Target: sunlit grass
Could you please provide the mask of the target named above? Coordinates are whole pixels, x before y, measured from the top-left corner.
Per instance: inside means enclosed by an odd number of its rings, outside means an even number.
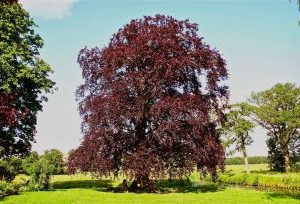
[[[119,185],[125,177],[121,175],[117,180],[112,177],[106,178],[96,178],[89,174],[61,175],[56,175],[51,177],[52,188],[50,191],[36,192],[21,192],[20,195],[5,197],[2,203],[19,204],[17,203],[36,204],[87,204],[99,203],[102,204],[167,204],[194,204],[209,204],[214,203],[231,204],[272,203],[279,204],[283,203],[288,204],[300,203],[300,198],[294,195],[283,193],[276,193],[266,190],[265,191],[239,187],[232,187],[200,181],[199,173],[193,172],[189,177],[190,183],[180,183],[180,181],[171,181],[165,180],[158,183],[161,190],[156,193],[113,193],[110,189]],[[251,164],[250,166],[253,173],[249,178],[245,175],[244,165],[230,165],[226,167],[226,172],[222,175],[229,177],[231,174],[237,178],[226,178],[233,181],[236,179],[240,181],[254,182],[257,175],[262,176],[261,182],[270,185],[277,185],[278,181],[283,185],[296,185],[300,184],[300,174],[295,174],[275,173],[269,171],[267,164]],[[24,179],[29,178],[23,175],[19,175],[16,179]]]
[[[203,204],[216,204],[220,203],[225,204],[248,204],[256,203],[293,204],[300,203],[299,199],[294,198],[284,195],[275,193],[259,191],[249,189],[235,188],[228,188],[216,192],[196,193],[178,193],[156,194],[146,194],[124,193],[115,193],[101,192],[91,189],[72,189],[43,192],[31,192],[21,193],[21,195],[14,196],[10,196],[4,199],[1,203],[8,204],[16,204],[18,203],[35,204],[97,204],[95,203],[104,204]]]
[[[257,173],[264,173],[269,172],[269,169],[268,164],[249,164],[250,171]],[[245,170],[245,165],[227,165],[225,169],[228,173],[228,171],[232,171],[234,173],[243,173],[247,172]]]

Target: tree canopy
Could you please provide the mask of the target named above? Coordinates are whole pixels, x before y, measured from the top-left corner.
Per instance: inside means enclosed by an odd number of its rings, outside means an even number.
[[[1,152],[0,157],[7,157],[13,155],[23,155],[29,152],[31,147],[31,143],[34,139],[37,112],[42,110],[42,102],[47,100],[44,94],[52,91],[54,83],[48,76],[52,71],[49,65],[39,57],[39,50],[43,45],[43,39],[33,30],[36,26],[28,14],[17,1],[1,1],[0,5],[0,93],[0,142]]]
[[[52,175],[56,175],[64,173],[64,165],[63,154],[60,150],[56,149],[52,149],[50,150],[46,150],[42,156],[42,157],[47,163],[49,167],[49,171]]]
[[[190,23],[188,20],[180,21],[168,16],[158,15],[154,17],[146,16],[142,19],[133,20],[120,29],[112,38],[107,46],[102,49],[96,48],[89,49],[85,48],[80,51],[78,58],[84,81],[77,91],[80,113],[83,119],[82,130],[84,137],[82,143],[69,157],[68,165],[71,170],[79,169],[83,171],[89,171],[102,175],[106,175],[112,172],[116,174],[120,171],[140,181],[150,178],[158,177],[167,173],[172,176],[181,176],[190,172],[197,166],[199,171],[214,173],[218,167],[223,168],[224,153],[216,127],[224,121],[224,107],[227,103],[228,87],[223,84],[227,77],[226,63],[217,50],[210,48],[197,33],[197,24]]]
[[[246,169],[247,173],[251,173],[250,172],[248,165],[248,158],[246,148],[246,146],[251,145],[253,141],[252,137],[250,136],[250,132],[252,131],[255,126],[255,124],[251,121],[250,117],[251,113],[251,109],[249,105],[246,103],[238,103],[240,104],[235,104],[231,105],[230,110],[230,111],[227,115],[227,120],[223,127],[223,132],[226,136],[225,143],[227,143],[229,147],[234,144],[234,150],[243,153],[243,156],[245,160]]]
[[[281,84],[279,83],[269,89],[257,93],[253,93],[250,100],[253,106],[253,110],[256,122],[267,130],[269,136],[274,138],[281,150],[284,155],[285,159],[285,170],[290,172],[290,155],[289,146],[292,140],[299,139],[300,123],[300,88],[292,83],[287,83]]]

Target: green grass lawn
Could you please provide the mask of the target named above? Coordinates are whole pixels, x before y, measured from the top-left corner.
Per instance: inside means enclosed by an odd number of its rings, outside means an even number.
[[[300,203],[300,197],[292,196],[290,194],[267,191],[256,190],[252,188],[229,187],[203,182],[198,186],[178,188],[177,184],[168,182],[161,184],[168,190],[164,191],[173,193],[118,193],[106,192],[112,186],[116,186],[121,182],[122,178],[115,180],[108,178],[102,180],[94,179],[89,175],[78,174],[69,176],[65,175],[60,175],[52,177],[51,182],[54,189],[50,191],[32,192],[22,192],[18,195],[8,196],[0,202],[6,204],[82,204],[91,204],[95,203],[104,204],[178,204],[202,204],[209,204],[213,203],[220,204],[239,204],[248,203],[261,204],[268,203],[289,204]],[[266,174],[270,176],[284,176],[284,174],[278,174],[274,175],[270,172],[268,172],[267,165],[261,164],[256,165],[251,165],[251,169],[257,173],[262,174]],[[244,170],[243,165],[231,165],[226,168],[227,172],[242,174]],[[193,173],[189,178],[193,181],[199,182],[198,173]]]
[[[114,193],[100,192],[94,189],[66,189],[44,192],[28,192],[15,196],[10,196],[4,199],[1,203],[8,204],[67,204],[91,204],[95,203],[106,204],[185,204],[209,204],[213,203],[220,204],[222,203],[227,204],[240,204],[247,203],[251,204],[255,203],[259,204],[268,203],[289,204],[300,203],[299,199],[294,198],[280,194],[239,188],[228,188],[216,192],[196,193],[179,193],[157,194],[145,194],[123,193]]]

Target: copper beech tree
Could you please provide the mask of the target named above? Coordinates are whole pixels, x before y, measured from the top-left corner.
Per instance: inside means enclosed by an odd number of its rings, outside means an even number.
[[[102,49],[96,48],[89,49],[85,48],[80,51],[78,58],[84,81],[77,91],[80,113],[83,119],[82,130],[84,137],[80,146],[69,155],[68,166],[71,171],[79,170],[92,172],[100,176],[121,172],[142,185],[146,181],[153,178],[159,178],[167,174],[174,178],[189,174],[196,166],[199,171],[207,173],[215,173],[217,168],[223,168],[224,151],[221,145],[217,128],[224,120],[224,108],[227,102],[228,94],[228,88],[223,84],[227,77],[226,64],[219,52],[209,47],[197,33],[198,29],[197,24],[190,23],[188,20],[180,21],[169,16],[157,15],[154,17],[146,16],[142,19],[133,20],[114,34],[108,45]]]

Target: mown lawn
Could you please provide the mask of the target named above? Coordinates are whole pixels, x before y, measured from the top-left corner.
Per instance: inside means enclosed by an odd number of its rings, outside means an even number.
[[[51,191],[33,192],[23,192],[18,195],[10,196],[3,199],[0,203],[9,204],[83,204],[91,204],[95,203],[104,204],[153,204],[197,204],[209,204],[213,203],[218,204],[261,204],[268,203],[289,204],[300,203],[300,197],[294,196],[284,193],[279,193],[268,191],[255,190],[254,188],[228,187],[220,185],[203,182],[198,186],[181,186],[176,183],[167,181],[160,184],[166,189],[165,193],[118,193],[108,192],[109,188],[117,186],[122,180],[114,180],[110,177],[103,180],[94,179],[89,175],[76,174],[78,175],[67,176],[67,175],[54,176],[51,181],[53,187]],[[241,174],[243,171],[243,165],[233,165],[226,168],[228,172]],[[252,170],[262,174],[268,174],[266,165],[252,165]],[[191,182],[199,182],[199,175],[195,173],[190,176]]]
[[[251,204],[255,203],[259,204],[268,203],[289,204],[300,203],[299,199],[294,198],[280,194],[266,192],[239,188],[229,188],[215,192],[197,193],[179,193],[157,194],[145,194],[123,193],[115,193],[101,192],[91,189],[77,189],[59,190],[44,192],[28,192],[15,196],[10,196],[4,199],[1,203],[8,204],[17,204],[21,203],[28,204],[91,204],[97,203],[104,204],[178,204],[199,204],[203,203],[208,204],[214,203],[219,204],[240,204],[247,203]]]

